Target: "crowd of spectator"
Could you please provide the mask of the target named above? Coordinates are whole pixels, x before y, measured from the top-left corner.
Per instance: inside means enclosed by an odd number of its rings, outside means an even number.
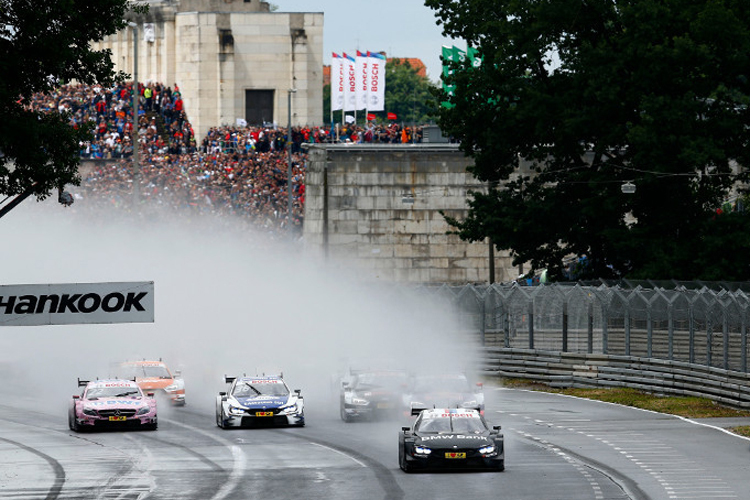
[[[133,83],[120,83],[109,88],[81,85],[64,85],[51,94],[38,94],[31,97],[31,106],[38,111],[65,113],[72,127],[92,124],[91,138],[80,145],[81,158],[113,160],[82,173],[82,185],[74,190],[78,209],[89,207],[94,211],[106,205],[131,213],[137,198],[139,213],[167,209],[191,216],[211,214],[234,216],[232,220],[274,233],[288,225],[288,157],[286,128],[223,126],[210,129],[199,145],[187,116],[179,89],[157,83],[139,84],[138,139],[140,158],[138,171],[133,170]],[[361,143],[398,143],[421,142],[421,128],[402,127],[396,123],[382,124],[368,123],[364,125],[348,124],[341,126],[292,127],[291,136],[292,166],[292,225],[300,230],[304,212],[306,152],[302,144],[328,142]],[[132,187],[137,184],[137,195]]]

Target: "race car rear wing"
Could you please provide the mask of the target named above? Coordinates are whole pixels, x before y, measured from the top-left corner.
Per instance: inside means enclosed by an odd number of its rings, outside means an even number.
[[[411,407],[411,415],[414,416],[419,415],[423,410],[427,410],[428,408],[424,406],[420,405],[416,405],[412,404]]]
[[[78,387],[86,386],[92,380],[83,380],[79,378],[77,379],[78,385]],[[121,380],[126,380],[134,382],[137,382],[136,377],[131,377],[133,378],[123,379]],[[98,376],[96,380],[99,380]]]

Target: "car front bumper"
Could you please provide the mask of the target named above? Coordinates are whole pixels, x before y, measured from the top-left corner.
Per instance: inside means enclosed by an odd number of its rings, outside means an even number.
[[[140,428],[157,425],[157,417],[154,413],[153,415],[133,416],[118,420],[112,420],[108,417],[97,417],[85,415],[78,415],[76,418],[78,425],[87,428],[107,428],[111,429]]]
[[[225,427],[263,427],[286,426],[301,426],[305,424],[304,412],[286,412],[275,410],[268,410],[274,414],[267,416],[257,416],[258,410],[246,410],[242,413],[236,412],[229,414],[225,411],[225,416],[224,421]]]

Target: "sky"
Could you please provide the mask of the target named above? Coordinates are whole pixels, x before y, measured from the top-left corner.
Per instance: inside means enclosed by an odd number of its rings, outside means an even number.
[[[423,0],[380,0],[376,2],[359,0],[269,0],[272,4],[278,6],[278,12],[324,12],[324,63],[330,64],[331,52],[342,52],[353,53],[357,50],[378,52],[385,51],[388,57],[417,57],[426,65],[429,79],[434,82],[438,82],[442,71],[440,57],[442,45],[455,45],[463,49],[467,45],[462,40],[452,40],[443,36],[441,27],[436,24],[435,11],[425,6]]]

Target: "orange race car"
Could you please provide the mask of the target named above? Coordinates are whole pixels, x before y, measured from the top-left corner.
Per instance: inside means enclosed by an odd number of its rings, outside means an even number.
[[[185,386],[180,371],[171,372],[163,361],[160,359],[156,361],[151,360],[131,361],[120,363],[117,368],[117,375],[121,377],[130,379],[134,378],[138,386],[145,391],[151,391],[158,394],[166,395],[174,406],[182,406],[186,404],[185,395]]]

